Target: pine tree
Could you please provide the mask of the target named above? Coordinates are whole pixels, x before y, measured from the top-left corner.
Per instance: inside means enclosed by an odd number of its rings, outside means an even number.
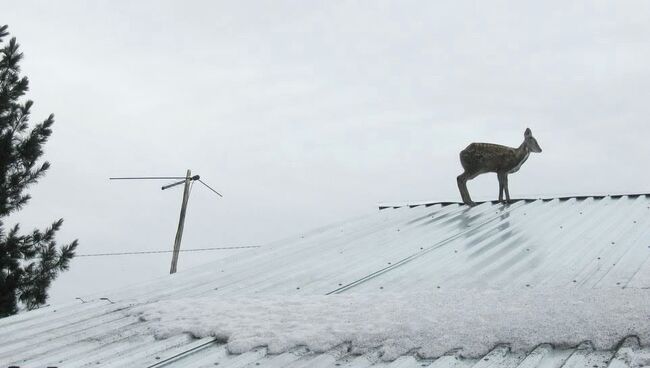
[[[19,63],[23,56],[14,37],[0,51],[1,58],[0,65],[0,318],[17,313],[22,304],[23,308],[32,309],[44,304],[48,296],[48,288],[59,272],[67,270],[77,246],[77,240],[58,248],[55,241],[55,235],[64,221],[60,219],[44,230],[35,230],[25,235],[20,234],[18,225],[5,230],[4,222],[9,215],[19,210],[28,203],[30,196],[24,191],[43,176],[50,166],[48,162],[37,163],[43,152],[43,146],[51,135],[55,116],[51,115],[41,123],[35,125],[30,129],[29,123],[30,109],[34,103],[30,100],[22,101],[22,97],[28,90],[28,78],[20,76]],[[0,27],[0,47],[8,34],[6,25]]]

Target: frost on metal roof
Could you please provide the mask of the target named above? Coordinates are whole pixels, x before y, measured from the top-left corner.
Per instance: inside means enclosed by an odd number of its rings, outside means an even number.
[[[0,320],[0,367],[13,364],[21,367],[134,366],[235,366],[367,366],[371,365],[453,367],[475,366],[479,368],[528,366],[569,367],[641,366],[650,364],[650,352],[630,337],[615,350],[597,351],[588,343],[570,347],[539,346],[526,353],[512,353],[504,346],[497,346],[481,360],[460,358],[452,352],[438,359],[421,359],[416,350],[390,363],[378,359],[379,349],[360,355],[350,352],[344,344],[324,354],[317,354],[298,347],[284,354],[268,355],[264,346],[236,356],[228,353],[224,343],[210,338],[196,339],[184,334],[157,341],[149,332],[150,324],[124,312],[137,306],[166,299],[219,296],[265,295],[320,295],[350,293],[391,293],[465,289],[606,288],[650,288],[650,199],[646,194],[518,201],[508,206],[487,202],[472,208],[451,203],[440,203],[387,208],[369,216],[327,227],[268,245],[260,249],[127,289],[91,297],[89,302],[49,307]]]

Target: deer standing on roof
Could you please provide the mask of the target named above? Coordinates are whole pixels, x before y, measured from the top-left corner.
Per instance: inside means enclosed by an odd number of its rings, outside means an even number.
[[[504,191],[506,198],[506,202],[510,203],[510,198],[508,186],[508,174],[517,172],[523,164],[528,158],[530,152],[542,153],[542,150],[534,137],[530,129],[526,129],[523,142],[518,148],[514,148],[495,144],[485,143],[472,143],[466,148],[460,152],[460,160],[465,172],[457,177],[457,182],[463,202],[468,205],[475,205],[472,201],[466,185],[467,181],[472,179],[481,174],[492,172],[497,173],[499,184],[499,201],[502,202]]]

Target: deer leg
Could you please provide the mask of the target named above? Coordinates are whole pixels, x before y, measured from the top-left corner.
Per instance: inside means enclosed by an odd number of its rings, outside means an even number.
[[[501,173],[497,173],[497,175],[499,186],[499,192],[498,201],[501,202],[503,201],[504,185],[503,174]]]
[[[468,201],[466,191],[467,191],[466,184],[467,179],[465,173],[463,173],[457,177],[457,183],[462,200],[465,204],[468,204]]]
[[[511,202],[508,185],[508,177],[506,172],[503,176],[504,187],[506,198],[506,202],[509,203]]]
[[[469,176],[465,171],[464,173],[458,176],[457,178],[457,182],[458,186],[463,202],[468,205],[472,206],[475,204],[472,201],[466,185]]]

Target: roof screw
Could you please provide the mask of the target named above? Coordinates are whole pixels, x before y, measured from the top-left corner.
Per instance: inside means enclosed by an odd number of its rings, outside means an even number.
[[[298,290],[301,288],[299,287],[295,288]]]
[[[342,286],[342,283],[338,283],[338,286]]]
[[[610,243],[613,245],[616,243],[613,241]]]
[[[385,287],[381,286],[380,285],[380,289],[383,289]]]
[[[526,287],[530,287],[530,284],[526,284]]]
[[[437,285],[437,289],[440,289],[442,287],[438,286]]]
[[[560,226],[560,229],[563,229],[563,226]]]
[[[600,258],[602,257],[597,257],[598,260],[602,259]]]
[[[574,280],[572,281],[575,283],[578,281]]]
[[[420,247],[421,250],[423,250],[423,247]],[[649,247],[650,249],[650,246]]]

